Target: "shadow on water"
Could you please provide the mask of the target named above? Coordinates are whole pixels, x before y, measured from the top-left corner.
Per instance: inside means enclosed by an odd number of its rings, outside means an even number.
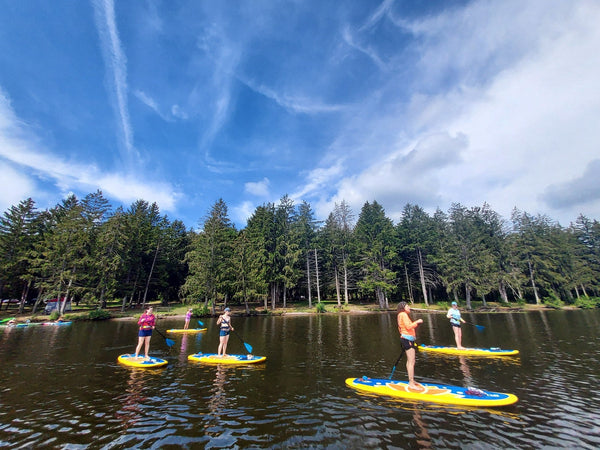
[[[596,388],[599,378],[600,311],[545,311],[509,314],[465,315],[468,321],[486,326],[482,333],[474,327],[463,328],[463,343],[468,346],[514,348],[521,350],[517,357],[476,358],[420,352],[417,356],[416,380],[481,388],[517,394],[519,402],[508,407],[491,409],[442,406],[359,393],[345,386],[345,378],[364,376],[387,378],[400,352],[395,314],[290,315],[281,317],[233,317],[234,327],[257,354],[268,356],[265,364],[240,366],[206,365],[187,361],[187,356],[196,352],[216,353],[219,337],[215,320],[205,320],[206,332],[170,336],[176,344],[170,349],[159,336],[152,337],[151,354],[169,360],[167,368],[151,370],[128,368],[117,363],[118,354],[133,352],[137,339],[135,321],[74,323],[71,327],[31,327],[20,329],[0,329],[0,353],[2,381],[0,389],[0,447],[101,448],[464,448],[600,447],[600,395]],[[453,334],[444,314],[412,314],[425,320],[418,330],[419,341],[424,344],[453,345]],[[234,339],[229,342],[228,353],[246,354],[241,341]],[[161,330],[181,326],[181,320],[160,319]],[[399,362],[393,379],[406,378],[405,360]]]

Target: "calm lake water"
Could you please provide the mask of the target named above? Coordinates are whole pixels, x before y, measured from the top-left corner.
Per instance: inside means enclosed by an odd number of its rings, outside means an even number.
[[[517,348],[520,356],[485,359],[418,353],[416,369],[417,380],[476,387],[518,395],[518,404],[494,409],[440,406],[361,394],[345,386],[346,377],[388,377],[401,349],[394,314],[327,315],[233,318],[234,327],[254,349],[254,354],[268,356],[265,364],[242,366],[212,366],[188,362],[187,355],[198,352],[216,353],[219,338],[215,319],[202,319],[209,330],[199,335],[169,335],[177,343],[170,349],[156,332],[152,339],[151,354],[169,360],[167,368],[151,370],[127,368],[116,362],[119,355],[133,352],[137,338],[136,321],[79,322],[71,326],[0,329],[0,447],[45,448],[333,448],[600,448],[600,358],[600,310],[588,311],[560,311],[479,315],[462,313],[466,320],[486,327],[482,333],[473,326],[464,326],[463,343],[467,346]],[[424,314],[413,311],[413,318],[425,319],[417,332],[420,344],[453,345],[452,331],[444,314]],[[247,353],[234,334],[230,337],[228,353]],[[158,319],[159,330],[183,326],[183,320]],[[404,358],[393,375],[397,379],[406,379]]]

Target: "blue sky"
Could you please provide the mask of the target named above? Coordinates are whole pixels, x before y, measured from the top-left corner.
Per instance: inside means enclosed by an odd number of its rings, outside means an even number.
[[[487,204],[508,219],[514,206],[533,214],[545,214],[567,226],[581,214],[600,220],[600,2],[589,0],[505,0],[501,1],[371,0],[346,2],[315,0],[279,1],[275,0],[229,1],[0,0],[0,211],[31,196],[40,208],[52,207],[71,192],[81,197],[100,188],[115,207],[141,198],[159,205],[161,212],[196,229],[217,199],[224,198],[235,225],[241,228],[257,206],[288,194],[295,202],[309,201],[318,219],[325,219],[336,203],[345,200],[357,214],[365,201],[377,200],[395,222],[406,203],[418,204],[432,214],[438,207],[446,212],[454,201],[469,207]]]

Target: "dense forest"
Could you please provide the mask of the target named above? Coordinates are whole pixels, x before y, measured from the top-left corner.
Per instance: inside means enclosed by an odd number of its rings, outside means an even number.
[[[257,207],[242,231],[230,222],[226,203],[219,198],[207,214],[199,230],[189,230],[179,221],[160,214],[158,206],[139,199],[128,208],[113,208],[100,190],[81,199],[72,195],[51,209],[39,211],[31,197],[8,209],[0,220],[0,298],[18,298],[21,310],[32,303],[34,312],[45,298],[60,298],[102,309],[117,301],[124,308],[152,301],[193,303],[214,311],[217,303],[245,305],[246,311],[256,307],[272,309],[301,301],[311,306],[324,300],[333,301],[340,307],[351,302],[372,303],[384,309],[401,300],[428,304],[460,300],[470,309],[472,302],[571,304],[584,307],[598,306],[600,275],[600,222],[581,216],[566,229],[546,216],[535,216],[515,209],[508,222],[486,204],[476,208],[454,203],[446,213],[438,209],[432,216],[416,205],[406,204],[400,221],[394,225],[378,202],[366,202],[357,216],[345,202],[337,203],[325,221],[317,221],[309,203],[296,204],[286,195],[277,204],[267,203]]]

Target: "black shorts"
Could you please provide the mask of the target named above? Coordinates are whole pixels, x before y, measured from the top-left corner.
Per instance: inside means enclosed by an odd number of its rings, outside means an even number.
[[[452,327],[461,328],[461,324],[452,324],[451,323]]]
[[[401,338],[401,343],[404,350],[407,351],[411,349],[411,348],[417,350],[417,345],[415,341],[411,341],[407,339],[403,338]]]

